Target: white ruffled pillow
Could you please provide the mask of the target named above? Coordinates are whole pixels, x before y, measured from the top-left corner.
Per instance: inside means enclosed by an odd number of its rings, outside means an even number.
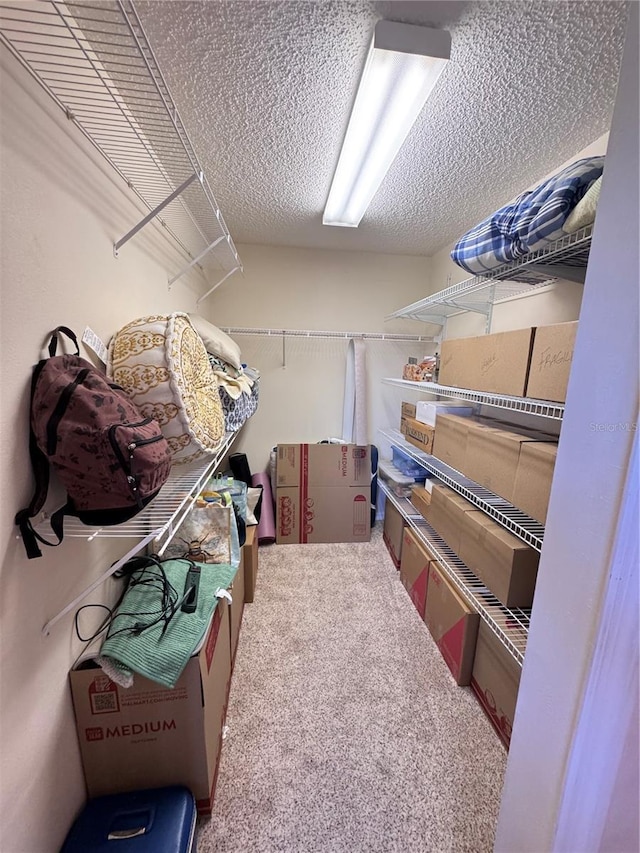
[[[204,342],[206,350],[239,370],[242,365],[240,348],[235,341],[220,329],[200,316],[195,314],[189,314],[189,318],[193,326]]]

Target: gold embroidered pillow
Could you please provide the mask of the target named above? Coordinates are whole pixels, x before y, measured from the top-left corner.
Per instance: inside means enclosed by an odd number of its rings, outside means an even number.
[[[141,318],[128,324],[113,336],[110,343],[107,369],[108,375],[128,393],[146,417],[151,417],[158,422],[171,450],[174,463],[187,464],[218,449],[224,437],[224,417],[216,379],[211,369],[204,344],[185,313],[176,313],[169,315],[158,315]]]

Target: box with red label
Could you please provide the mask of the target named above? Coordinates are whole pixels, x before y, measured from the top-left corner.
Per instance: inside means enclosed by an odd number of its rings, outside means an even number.
[[[402,552],[400,567],[400,578],[421,618],[424,619],[429,573],[429,564],[434,557],[429,551],[426,545],[411,528],[405,528],[403,535]]]
[[[276,477],[276,543],[286,544],[369,541],[371,520],[371,467],[369,446],[333,444],[297,445],[278,445]]]
[[[470,684],[479,620],[479,615],[457,590],[440,567],[434,562],[430,562],[424,619],[434,640],[457,683],[462,686]]]
[[[136,674],[132,688],[124,689],[113,683],[93,661],[86,661],[69,674],[83,768],[89,797],[171,785],[184,785],[192,791],[196,799],[199,812],[207,814],[212,810],[231,672],[229,607],[223,599],[218,605],[207,636],[198,654],[191,657],[174,688],[170,689]]]

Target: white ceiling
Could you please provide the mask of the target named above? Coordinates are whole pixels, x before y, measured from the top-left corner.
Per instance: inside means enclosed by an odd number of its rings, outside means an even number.
[[[281,0],[202,0],[198,2],[152,2],[135,2],[151,44],[235,242],[430,255],[501,205],[554,169],[609,129],[628,7],[622,2],[385,2]],[[380,18],[449,28],[452,36],[451,61],[357,230],[322,226],[322,213],[374,24]]]

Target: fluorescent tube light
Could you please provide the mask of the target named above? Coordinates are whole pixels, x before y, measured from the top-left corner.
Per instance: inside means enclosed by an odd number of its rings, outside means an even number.
[[[434,86],[450,55],[450,35],[447,31],[381,20],[377,23],[323,216],[323,225],[357,227]]]

